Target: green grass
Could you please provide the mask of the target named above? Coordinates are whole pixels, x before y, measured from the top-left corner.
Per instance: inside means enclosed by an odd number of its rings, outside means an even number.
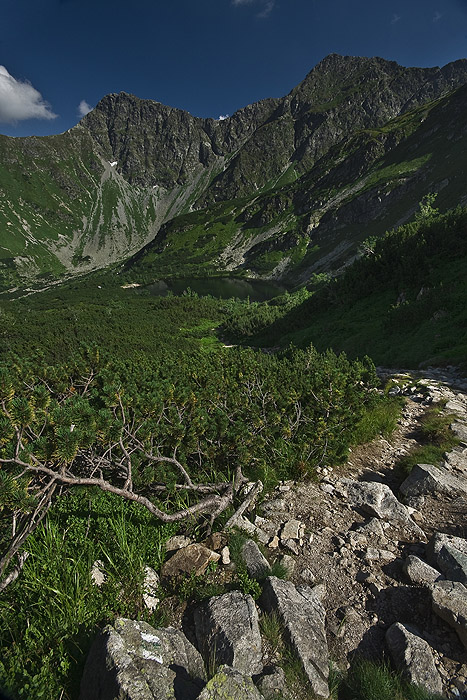
[[[357,659],[352,664],[348,675],[342,679],[338,694],[339,700],[443,700],[442,696],[431,693],[418,686],[408,683],[402,679],[400,675],[392,670],[388,664],[361,659]]]
[[[165,557],[165,540],[176,531],[174,526],[163,525],[151,517],[145,509],[122,501],[115,497],[85,490],[77,490],[57,502],[50,512],[47,520],[28,541],[29,556],[19,579],[2,593],[0,600],[0,644],[3,652],[0,661],[0,685],[15,698],[68,700],[77,698],[83,666],[88,649],[99,629],[105,624],[120,616],[144,619],[157,626],[159,617],[145,610],[142,598],[143,569],[146,564],[157,570]],[[106,581],[100,589],[92,584],[90,576],[92,563],[98,559],[104,562]]]
[[[413,450],[398,462],[397,467],[403,477],[408,476],[416,464],[427,464],[440,465],[444,458],[445,453],[449,451],[459,443],[458,439],[450,429],[450,424],[455,420],[455,416],[443,414],[441,412],[443,405],[431,407],[422,418],[419,433],[419,440],[425,443]]]

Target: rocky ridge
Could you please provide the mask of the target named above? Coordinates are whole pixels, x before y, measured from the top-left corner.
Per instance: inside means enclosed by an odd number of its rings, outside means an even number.
[[[297,689],[287,685],[276,650],[260,634],[257,618],[273,614],[280,620],[285,640],[300,660],[308,685],[307,697],[329,697],[328,677],[330,660],[344,671],[355,654],[379,659],[388,654],[406,679],[449,698],[467,698],[467,500],[465,490],[467,471],[467,443],[462,439],[467,425],[467,384],[460,378],[455,389],[449,387],[441,372],[434,371],[435,377],[417,380],[405,374],[397,378],[407,399],[399,425],[390,442],[381,438],[354,451],[345,467],[322,467],[317,482],[280,484],[268,498],[237,520],[237,526],[255,536],[267,558],[252,539],[245,541],[242,554],[249,576],[262,580],[262,592],[256,603],[250,595],[234,590],[198,605],[191,623],[178,630],[146,629],[145,623],[119,621],[100,635],[88,659],[82,686],[82,699],[109,700],[118,696],[107,689],[117,675],[119,691],[132,700],[176,698],[213,699],[228,697],[256,700],[275,697],[298,698]],[[445,402],[445,413],[457,416],[451,425],[461,440],[426,480],[424,469],[402,481],[395,467],[399,458],[417,444],[414,429],[429,404],[440,400]],[[198,572],[206,569],[213,557],[222,562],[221,567],[231,567],[226,534],[216,532],[204,544],[204,564],[200,566],[200,550],[194,556]],[[168,545],[187,566],[194,543],[179,538]],[[167,652],[166,636],[182,635],[178,649],[189,649],[189,660]],[[287,581],[271,576],[271,560],[278,559],[290,575]],[[212,677],[206,685],[203,660]],[[177,575],[174,565],[161,575]]]
[[[467,82],[467,61],[460,60],[439,68],[405,68],[384,59],[332,55],[325,58],[286,97],[263,100],[240,110],[225,120],[202,119],[152,100],[142,100],[126,93],[108,95],[76,126],[62,135],[40,138],[0,138],[0,189],[0,227],[4,235],[0,271],[5,285],[20,278],[83,272],[126,259],[155,239],[152,251],[159,255],[185,232],[196,238],[196,251],[185,249],[183,257],[199,264],[194,251],[211,267],[227,270],[256,267],[256,274],[283,275],[319,243],[321,258],[341,243],[346,256],[355,241],[351,226],[374,220],[374,207],[381,205],[382,227],[397,224],[393,209],[397,199],[406,218],[413,211],[414,197],[444,189],[445,207],[459,204],[446,195],[445,180],[459,177],[457,159],[445,157],[453,144],[464,138],[465,95],[456,93]],[[340,241],[330,240],[330,251],[323,245],[341,226],[346,229]],[[428,137],[440,147],[428,152],[423,144]],[[263,258],[274,251],[276,266]],[[420,128],[420,135],[398,150]],[[163,259],[166,271],[172,258]],[[401,163],[393,173],[393,160]],[[176,219],[175,227],[165,226]],[[441,161],[444,175],[438,172]]]

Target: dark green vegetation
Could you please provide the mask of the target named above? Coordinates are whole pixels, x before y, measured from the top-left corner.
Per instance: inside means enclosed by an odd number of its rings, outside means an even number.
[[[350,258],[371,226],[375,235],[411,217],[414,202],[430,191],[438,191],[440,208],[454,207],[465,194],[464,170],[467,61],[457,61],[439,69],[404,68],[384,59],[330,56],[324,59],[284,98],[268,99],[246,107],[225,120],[198,119],[185,112],[123,93],[108,95],[73,129],[54,137],[14,139],[0,136],[0,238],[0,289],[9,289],[19,282],[34,278],[37,284],[136,257],[124,264],[129,281],[152,279],[170,274],[217,274],[232,270],[303,281],[313,272],[339,267]]]
[[[264,303],[238,309],[224,324],[224,331],[229,337],[255,345],[286,345],[291,342],[302,346],[312,341],[320,351],[332,346],[335,351],[344,351],[351,357],[367,353],[379,365],[417,367],[420,363],[433,364],[465,364],[467,352],[467,208],[458,208],[441,215],[427,201],[414,221],[387,233],[382,238],[367,241],[363,247],[364,254],[335,279],[315,279],[308,293],[304,291]]]
[[[351,662],[348,672],[344,674],[331,663],[329,679],[330,700],[443,700],[442,696],[433,694],[420,687],[407,682],[385,662],[377,662],[355,656]],[[309,695],[307,691],[308,681],[300,663],[285,640],[283,625],[276,613],[262,615],[260,622],[261,631],[268,644],[268,654],[283,666],[289,686],[294,688],[295,695],[302,700],[309,700]]]
[[[392,671],[389,665],[384,663],[380,664],[363,659],[354,661],[346,678],[342,679],[338,686],[338,692],[335,697],[339,700],[442,700],[441,696],[433,694],[422,688],[408,683]]]
[[[200,298],[191,292],[179,297],[150,297],[144,289],[120,289],[109,275],[94,276],[37,294],[1,302],[2,326],[0,445],[0,527],[4,577],[16,566],[15,542],[30,554],[18,578],[1,593],[0,637],[1,643],[0,682],[16,697],[77,698],[77,684],[88,647],[98,628],[118,615],[139,616],[157,624],[161,621],[144,611],[142,603],[143,566],[147,564],[158,570],[165,556],[165,539],[179,528],[200,537],[209,523],[212,504],[219,506],[222,495],[229,496],[216,525],[220,526],[242,499],[234,489],[239,473],[270,488],[279,479],[312,476],[317,464],[342,461],[352,443],[386,430],[394,406],[374,389],[376,378],[371,360],[350,362],[342,355],[289,348],[275,355],[243,348],[224,348],[215,335],[215,328],[246,302]],[[176,593],[195,599],[220,591],[215,576],[185,581]],[[90,571],[93,561],[102,560],[108,578],[99,590],[91,584]],[[206,484],[214,502],[199,506],[206,494],[194,491],[180,473],[181,464],[195,484]],[[241,570],[232,584],[255,595],[258,584]],[[94,477],[101,489],[82,487]],[[181,514],[181,524],[160,521]]]

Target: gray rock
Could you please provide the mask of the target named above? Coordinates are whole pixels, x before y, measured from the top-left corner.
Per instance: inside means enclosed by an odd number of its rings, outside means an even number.
[[[263,697],[267,700],[274,700],[279,697],[283,698],[287,697],[287,690],[285,674],[282,668],[278,667],[273,667],[270,673],[263,675],[257,684],[257,686]]]
[[[463,423],[459,422],[453,422],[450,427],[452,431],[456,436],[457,438],[463,442],[467,442],[467,425]]]
[[[212,598],[195,610],[194,617],[198,646],[206,661],[230,665],[240,672],[251,676],[262,671],[262,650],[257,611],[253,598],[238,591],[233,591],[226,594]]]
[[[384,538],[384,531],[380,520],[376,518],[371,518],[370,520],[364,523],[357,528],[356,532],[372,540],[376,537],[379,538]]]
[[[445,574],[446,578],[452,581],[458,581],[466,586],[467,584],[467,540],[442,533],[435,533],[428,543],[427,550],[427,554],[432,563],[440,569]]]
[[[328,698],[329,690],[327,681],[329,672],[329,661],[328,650],[325,632],[325,612],[321,599],[323,595],[323,589],[320,585],[312,589],[307,586],[296,587],[291,582],[278,579],[274,577],[268,577],[265,582],[260,600],[261,605],[266,612],[276,611],[282,620],[285,632],[289,642],[299,657],[314,693],[320,698]]]
[[[88,655],[81,683],[80,700],[113,700],[120,698],[131,700],[196,700],[206,680],[204,665],[201,656],[181,631],[172,628],[162,629],[155,629],[146,623],[119,618],[113,625],[105,628],[95,641]]]
[[[467,590],[460,582],[440,581],[432,585],[432,603],[433,611],[448,623],[455,630],[467,650]]]
[[[100,587],[105,583],[106,579],[105,569],[104,564],[101,560],[97,560],[93,562],[91,573],[91,578],[92,582],[95,586]]]
[[[197,700],[265,700],[253,683],[251,677],[244,675],[237,670],[227,665],[223,665],[218,670],[211,680],[207,684],[199,696]]]
[[[400,491],[406,499],[410,499],[427,494],[467,495],[467,484],[464,480],[459,478],[449,470],[429,464],[417,464],[413,468],[410,474],[400,486]]]
[[[154,611],[157,607],[160,601],[158,595],[160,583],[160,580],[157,572],[147,565],[144,571],[145,573],[143,585],[143,600],[145,605],[150,611]]]
[[[415,629],[405,626],[400,623],[395,623],[386,631],[386,641],[392,658],[396,667],[409,682],[422,687],[433,693],[441,693],[443,689],[441,678],[436,668],[431,648],[429,644],[416,633]]]
[[[452,470],[459,473],[461,475],[465,475],[467,472],[467,448],[458,447],[452,450],[446,455],[444,464],[445,468]]]
[[[270,571],[270,567],[269,563],[260,550],[257,544],[253,540],[249,539],[244,544],[241,551],[241,555],[249,576],[256,579],[263,579]]]
[[[412,585],[427,585],[444,579],[444,576],[438,571],[416,556],[414,555],[409,555],[403,563],[403,570]]]
[[[404,505],[400,503],[387,485],[377,482],[359,482],[346,479],[342,479],[347,485],[348,496],[353,505],[376,517],[402,526],[405,531],[416,537],[426,539],[423,530],[413,521]]]
[[[301,521],[294,519],[284,522],[280,535],[281,541],[286,541],[291,539],[300,540],[300,531],[302,527]]]
[[[247,533],[254,536],[263,544],[267,544],[270,540],[270,538],[268,534],[260,528],[255,525],[247,518],[243,516],[239,516],[235,522],[235,526]]]

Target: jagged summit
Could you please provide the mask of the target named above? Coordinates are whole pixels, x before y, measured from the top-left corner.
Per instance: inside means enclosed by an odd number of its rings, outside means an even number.
[[[283,98],[268,98],[246,106],[222,121],[195,117],[185,111],[123,92],[109,94],[71,130],[59,136],[40,138],[0,138],[0,184],[7,195],[0,203],[1,255],[4,284],[21,277],[91,269],[127,258],[153,240],[153,254],[160,263],[157,271],[172,270],[176,261],[164,262],[171,235],[177,238],[173,248],[178,265],[192,259],[192,272],[197,270],[195,259],[213,268],[231,270],[246,267],[256,274],[288,275],[300,262],[303,277],[314,268],[317,248],[330,265],[336,246],[345,257],[376,218],[389,228],[410,215],[415,202],[426,191],[439,191],[445,178],[456,178],[462,168],[456,156],[448,163],[445,157],[457,139],[464,138],[465,126],[453,91],[467,82],[467,60],[461,59],[440,68],[406,68],[386,59],[330,55],[317,64],[301,83]],[[431,127],[445,136],[434,151],[424,135],[424,119],[437,120]],[[191,238],[182,255],[178,247],[185,235]],[[183,215],[180,232],[176,216]],[[336,244],[335,232],[343,229]],[[437,169],[442,161],[445,174]]]

